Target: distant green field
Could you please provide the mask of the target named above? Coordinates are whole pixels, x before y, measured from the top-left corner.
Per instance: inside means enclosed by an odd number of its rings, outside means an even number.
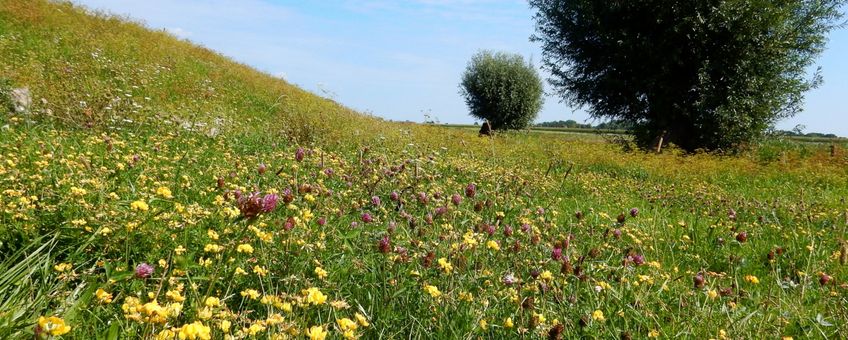
[[[736,155],[685,154],[672,147],[659,154],[623,150],[609,133],[574,129],[533,129],[480,138],[474,126],[439,126],[387,122],[354,111],[200,47],[122,19],[83,10],[67,3],[36,0],[0,0],[0,90],[5,108],[13,89],[27,88],[33,103],[23,111],[0,115],[0,339],[66,338],[79,339],[326,339],[370,339],[651,338],[848,338],[848,147],[837,144],[832,155],[829,142],[805,143],[787,139],[765,140]]]
[[[598,134],[614,134],[623,135],[628,134],[626,130],[593,129],[579,128],[555,127],[545,127],[531,126],[527,130],[535,132],[548,132],[571,133]],[[825,143],[848,144],[848,138],[842,137],[830,138],[832,137],[819,137],[797,136],[785,136],[781,137],[784,138],[801,142],[818,143]],[[479,130],[480,126],[478,125],[466,124],[439,124],[438,126]]]

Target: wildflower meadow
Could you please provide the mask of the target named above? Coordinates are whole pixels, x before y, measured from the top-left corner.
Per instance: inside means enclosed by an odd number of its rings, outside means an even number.
[[[8,102],[13,89],[26,88],[32,103],[0,114],[0,339],[152,339],[593,338],[848,338],[848,149],[845,144],[771,140],[737,155],[625,152],[608,137],[593,134],[516,132],[481,138],[474,131],[387,121],[360,114],[189,43],[120,18],[85,10],[63,2],[2,0],[0,4],[0,83]]]

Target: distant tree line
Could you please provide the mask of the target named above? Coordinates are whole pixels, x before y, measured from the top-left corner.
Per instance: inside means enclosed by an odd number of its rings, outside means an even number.
[[[621,120],[608,121],[593,125],[589,123],[580,123],[574,120],[556,120],[537,123],[533,124],[534,127],[563,128],[589,129],[606,130],[629,130],[633,128],[633,125]],[[779,136],[807,137],[820,138],[840,138],[835,134],[831,133],[809,132],[803,132],[804,126],[800,125],[792,130],[773,130],[770,135]],[[475,125],[479,124],[475,122]]]
[[[813,132],[805,133],[796,131],[782,130],[777,130],[773,132],[774,135],[783,136],[811,137],[820,138],[837,138],[840,137],[832,133],[824,134],[826,133]]]
[[[605,130],[628,130],[632,128],[632,124],[624,121],[618,120],[603,122],[597,125],[593,125],[588,123],[579,123],[574,120],[556,121],[541,122],[533,125],[536,127],[546,127],[569,128],[594,129]]]

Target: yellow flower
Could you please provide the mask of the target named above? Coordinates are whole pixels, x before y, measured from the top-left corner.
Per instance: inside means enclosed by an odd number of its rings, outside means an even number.
[[[101,288],[99,288],[95,293],[96,298],[102,303],[106,303],[107,304],[112,302],[113,296],[112,294],[107,292]]]
[[[472,247],[478,243],[474,237],[474,234],[470,231],[467,232],[467,233],[463,235],[463,244],[464,244],[469,247]]]
[[[459,300],[467,302],[473,302],[473,294],[469,292],[460,292],[459,295]]]
[[[309,328],[309,330],[304,334],[311,340],[323,340],[326,338],[327,332],[320,326],[313,326]]]
[[[148,211],[149,207],[147,203],[143,201],[139,200],[138,200],[131,203],[131,209],[133,210],[144,211]]]
[[[177,335],[173,330],[169,329],[163,329],[162,331],[157,334],[155,339],[160,340],[173,340]]]
[[[254,252],[254,248],[249,244],[241,244],[237,246],[237,252],[242,253],[246,253],[251,254]]]
[[[446,274],[450,275],[453,269],[453,267],[451,263],[445,258],[440,258],[438,261],[439,266],[441,267]]]
[[[553,277],[552,273],[548,270],[546,270],[540,274],[540,278],[546,281],[550,281]]]
[[[216,297],[207,297],[204,302],[205,306],[210,307],[218,307],[220,304],[220,299]]]
[[[302,291],[302,292],[306,297],[307,302],[316,305],[324,304],[327,300],[327,296],[322,293],[318,288],[313,287]]]
[[[751,275],[746,275],[744,278],[744,280],[750,283],[754,284],[758,284],[760,283],[759,279],[755,276]]]
[[[487,330],[488,328],[488,322],[484,319],[482,319],[479,321],[479,325],[482,330]]]
[[[255,323],[248,328],[248,333],[250,336],[254,336],[260,332],[264,331],[267,328],[261,324]]]
[[[514,327],[514,325],[513,321],[511,317],[509,317],[505,319],[503,325],[504,328],[509,329]]]
[[[38,327],[43,331],[51,335],[56,336],[67,334],[71,330],[70,326],[66,325],[64,320],[58,317],[52,316],[46,318],[42,315],[38,320]]]
[[[55,270],[58,272],[64,272],[69,270],[72,269],[72,264],[68,263],[62,263],[54,266],[54,270]]]
[[[658,330],[654,329],[653,328],[650,332],[649,330],[648,337],[651,338],[656,338],[660,336],[660,332]]]
[[[259,266],[260,265],[255,265],[252,270],[253,270],[254,273],[261,277],[266,275],[268,274],[268,270],[263,267]]]
[[[185,297],[181,296],[180,292],[175,290],[170,290],[165,293],[166,297],[173,301],[178,302],[180,302],[185,301]]]
[[[87,194],[87,191],[84,189],[72,186],[70,189],[72,195],[77,196],[83,196]]]
[[[243,297],[248,297],[251,299],[255,300],[259,298],[260,294],[259,292],[253,289],[247,289],[243,291],[239,294]]]
[[[429,285],[425,285],[424,288],[424,290],[434,298],[436,298],[440,297],[442,293],[439,290],[436,286]]]
[[[231,326],[231,322],[228,320],[222,320],[220,323],[219,327],[222,331],[226,333],[229,332]]]
[[[342,318],[336,320],[338,325],[340,329],[344,332],[352,330],[356,330],[358,328],[358,324],[352,320],[348,318]]]
[[[711,289],[707,291],[707,296],[711,299],[715,299],[718,295],[717,291],[713,289]]]
[[[179,330],[178,335],[179,339],[184,340],[186,339],[191,340],[199,339],[203,340],[207,340],[211,338],[210,331],[211,331],[209,327],[204,325],[199,321],[195,321],[194,323],[183,325]]]
[[[169,199],[173,198],[171,190],[168,188],[163,186],[156,189],[156,194],[163,197],[164,198]]]
[[[544,314],[538,313],[533,313],[534,317],[537,319],[540,324],[544,324],[546,321],[546,316],[545,318]]]
[[[595,310],[592,314],[592,316],[593,320],[601,322],[605,321],[605,317],[603,312],[600,310]]]
[[[316,276],[320,279],[322,279],[326,278],[328,274],[327,271],[320,267],[315,267],[314,272]]]
[[[365,316],[359,313],[355,313],[355,318],[359,324],[363,327],[368,327],[370,324]]]
[[[488,248],[494,250],[494,251],[498,251],[500,250],[500,246],[497,242],[493,240],[489,240],[486,244]]]

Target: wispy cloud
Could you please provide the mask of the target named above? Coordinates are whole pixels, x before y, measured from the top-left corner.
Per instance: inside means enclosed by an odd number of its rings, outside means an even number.
[[[175,27],[171,28],[166,28],[166,31],[177,37],[185,39],[190,37],[192,34],[192,32],[187,31],[179,27]]]

